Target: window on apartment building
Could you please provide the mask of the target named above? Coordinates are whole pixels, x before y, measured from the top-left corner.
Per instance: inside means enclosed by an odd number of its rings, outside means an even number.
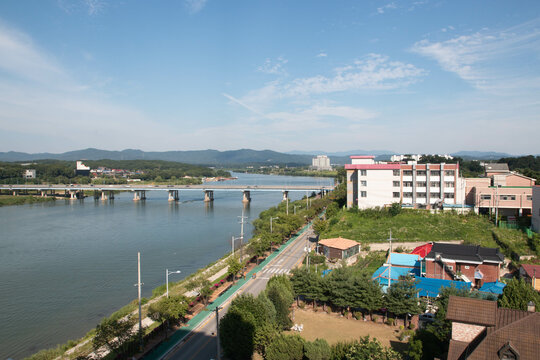
[[[489,194],[481,194],[480,197],[481,200],[491,200],[491,195]]]
[[[444,173],[445,176],[453,176],[455,175],[455,171],[453,170],[445,170]]]
[[[393,176],[400,176],[400,170],[393,170]]]
[[[360,175],[363,176],[367,176],[367,170],[360,170]]]
[[[404,194],[403,192],[403,197],[406,198],[412,198],[412,194],[413,196],[412,192],[405,192]]]
[[[400,192],[393,192],[393,198],[399,198],[400,196]]]
[[[454,186],[454,182],[446,182],[444,183],[446,188],[453,188]]]
[[[412,170],[404,170],[403,173],[404,176],[412,176]]]
[[[532,195],[527,195],[526,198],[527,201],[532,201]]]
[[[435,198],[440,198],[440,193],[436,192],[431,192],[430,194],[430,198],[434,199]]]
[[[426,187],[426,182],[419,181],[418,183],[417,181],[417,187]]]
[[[360,183],[360,185],[365,187],[366,185],[367,187],[367,181],[363,180],[361,180]]]
[[[451,270],[453,270],[453,265],[447,265],[447,267]]]
[[[400,187],[400,181],[393,181],[393,186],[396,187]]]
[[[453,199],[454,197],[454,193],[445,193],[444,196],[445,199]]]
[[[516,196],[514,195],[500,195],[500,200],[516,200]]]
[[[361,191],[361,197],[363,197],[363,198],[367,197],[367,192],[365,191]]]
[[[418,198],[426,198],[426,193],[424,192],[418,192],[417,195]]]
[[[408,181],[404,181],[403,184],[404,187],[411,187],[413,186],[413,182]]]
[[[430,175],[433,176],[440,176],[440,171],[438,170],[432,170],[431,172],[430,170]]]
[[[426,171],[424,170],[418,170],[417,172],[417,176],[426,176]]]

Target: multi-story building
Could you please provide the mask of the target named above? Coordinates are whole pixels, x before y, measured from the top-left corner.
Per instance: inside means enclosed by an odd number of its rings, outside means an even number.
[[[540,185],[535,185],[537,186],[532,187],[532,204],[531,217],[532,227],[534,231],[539,232],[540,232]]]
[[[23,173],[23,178],[28,179],[32,179],[36,178],[36,170],[34,169],[25,169]]]
[[[388,162],[374,162],[374,156],[351,156],[351,164],[344,165],[347,172],[347,205],[349,209],[355,205],[362,209],[374,207],[383,207],[395,203],[400,203],[405,206],[428,209],[446,204],[451,205],[462,204],[464,189],[463,182],[459,175],[459,164],[408,164]]]
[[[312,159],[312,168],[315,170],[332,170],[332,168],[330,164],[330,159],[325,155],[319,155],[313,158]]]
[[[467,178],[465,188],[465,200],[466,204],[474,206],[476,212],[484,214],[497,212],[502,216],[520,216],[530,214],[533,207],[532,200],[533,196],[532,192],[536,180],[518,173],[509,171],[507,164],[485,164],[485,177],[479,178]]]

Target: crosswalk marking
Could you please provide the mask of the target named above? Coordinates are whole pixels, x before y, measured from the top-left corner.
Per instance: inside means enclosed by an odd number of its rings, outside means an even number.
[[[289,274],[290,272],[290,270],[289,269],[281,268],[277,268],[273,267],[275,268],[267,268],[262,271],[263,274]]]

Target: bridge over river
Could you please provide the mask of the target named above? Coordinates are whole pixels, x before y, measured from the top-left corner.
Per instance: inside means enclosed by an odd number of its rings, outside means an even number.
[[[80,199],[85,197],[84,192],[93,191],[94,197],[103,200],[114,199],[114,192],[132,192],[134,201],[146,200],[146,192],[151,191],[164,191],[168,192],[168,201],[178,201],[180,198],[180,191],[198,191],[204,193],[204,202],[210,202],[214,200],[214,191],[236,191],[242,193],[242,202],[247,203],[251,202],[250,192],[265,191],[278,191],[283,193],[283,200],[287,201],[289,192],[317,192],[323,195],[335,188],[332,186],[302,185],[227,185],[212,184],[192,185],[95,185],[91,184],[87,185],[70,185],[60,184],[56,185],[0,185],[0,192],[7,191],[13,195],[26,194],[30,191],[34,191],[43,197],[48,196],[55,196],[59,192],[72,199]]]

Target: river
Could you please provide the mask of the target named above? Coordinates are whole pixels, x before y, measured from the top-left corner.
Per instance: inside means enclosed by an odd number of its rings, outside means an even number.
[[[38,351],[82,336],[99,323],[102,319],[137,297],[137,251],[141,252],[143,296],[150,297],[153,289],[165,282],[165,269],[183,271],[169,276],[169,281],[177,281],[221,257],[230,250],[231,236],[240,236],[239,218],[243,208],[241,191],[215,191],[213,205],[204,204],[202,191],[180,191],[180,202],[168,203],[166,192],[149,191],[146,201],[134,202],[131,193],[119,193],[114,200],[105,202],[91,198],[73,201],[67,200],[26,205],[0,207],[0,359],[21,359]],[[246,185],[332,185],[333,179],[243,174],[233,174],[239,178],[231,183]],[[251,191],[252,202],[244,212],[248,219],[245,227],[246,239],[251,237],[252,228],[251,223],[264,210],[279,203],[282,198],[281,192],[257,192]],[[289,192],[290,200],[300,199],[306,193]]]

